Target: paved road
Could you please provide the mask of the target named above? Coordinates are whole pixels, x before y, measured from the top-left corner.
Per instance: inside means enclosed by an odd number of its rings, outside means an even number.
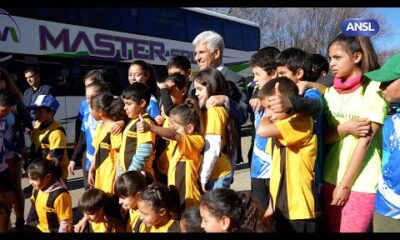
[[[250,184],[249,167],[247,161],[247,155],[251,142],[251,138],[249,134],[248,124],[246,124],[242,131],[244,136],[242,136],[242,152],[244,163],[236,165],[236,170],[234,174],[234,181],[231,188],[237,191],[243,191],[250,190]],[[67,185],[72,198],[73,207],[76,208],[78,200],[83,193],[83,185],[82,170],[80,169],[75,171],[75,175],[70,175],[67,181]],[[28,194],[26,194],[25,207],[25,217],[27,216],[29,209],[31,205]],[[22,187],[24,188],[29,185],[28,179],[24,176],[22,180]],[[80,217],[79,211],[75,210],[74,213],[74,222],[76,222]],[[15,217],[12,213],[12,223],[14,226]]]

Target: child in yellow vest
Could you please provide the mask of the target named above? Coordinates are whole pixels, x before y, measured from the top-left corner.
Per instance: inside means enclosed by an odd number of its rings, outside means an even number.
[[[118,176],[125,172],[134,170],[140,171],[144,171],[154,179],[154,174],[153,163],[155,154],[154,151],[155,140],[156,138],[154,133],[150,132],[142,133],[138,133],[136,128],[139,121],[139,115],[141,114],[144,120],[150,123],[154,122],[153,120],[146,111],[146,107],[150,100],[150,90],[146,85],[136,82],[125,88],[122,94],[122,98],[124,103],[124,109],[128,118],[131,119],[125,128],[122,136],[122,140],[120,152],[120,166],[118,170]]]
[[[121,203],[123,208],[129,215],[129,219],[127,223],[127,232],[139,232],[139,228],[142,221],[138,218],[140,218],[140,213],[138,209],[138,202],[140,198],[140,194],[147,188],[148,184],[152,183],[153,179],[139,171],[129,171],[124,173],[116,179],[115,185],[114,187],[116,195],[119,197],[119,203]]]
[[[96,121],[103,121],[97,125],[96,132],[92,145],[93,145],[95,149],[94,160],[92,161],[88,176],[88,183],[92,186],[101,189],[107,193],[112,194],[113,192],[113,188],[117,172],[119,160],[119,151],[121,144],[122,134],[111,134],[110,132],[115,121],[123,119],[122,100],[113,96],[109,93],[105,92],[93,98],[91,102],[91,114]]]
[[[53,119],[59,106],[58,101],[51,95],[39,95],[34,104],[30,105],[29,108],[35,110],[37,119],[32,134],[31,159],[42,158],[53,161],[58,169],[59,168],[62,173],[62,180],[66,181],[68,177],[68,169],[69,161],[66,144],[66,134],[65,130],[58,122]]]
[[[31,198],[32,206],[28,216],[26,222],[35,225],[42,232],[72,232],[72,222],[73,218],[72,211],[72,200],[65,184],[60,178],[59,172],[53,163],[44,159],[34,160],[29,166],[27,170],[29,181],[33,188],[33,192]]]

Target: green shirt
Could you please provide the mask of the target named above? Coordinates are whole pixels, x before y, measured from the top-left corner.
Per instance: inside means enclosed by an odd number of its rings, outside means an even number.
[[[345,94],[340,94],[332,87],[327,89],[324,96],[326,106],[324,109],[329,127],[333,127],[349,120],[360,118],[367,118],[371,121],[382,125],[387,113],[387,104],[379,93],[379,83],[371,81],[366,87],[361,87],[354,92]],[[359,138],[352,135],[348,135],[329,146],[325,160],[324,175],[323,180],[336,186],[341,182],[349,164]],[[375,193],[376,191],[378,180],[381,174],[380,168],[381,164],[381,151],[382,141],[380,131],[376,134],[366,155],[358,175],[351,189],[353,191],[368,193]]]

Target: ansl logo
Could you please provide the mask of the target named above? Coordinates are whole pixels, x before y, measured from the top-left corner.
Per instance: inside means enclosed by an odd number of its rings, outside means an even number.
[[[367,36],[371,37],[378,33],[379,29],[379,25],[377,21],[373,19],[353,18],[349,18],[351,19],[347,19],[342,23],[341,27],[341,31],[344,35],[349,36]]]

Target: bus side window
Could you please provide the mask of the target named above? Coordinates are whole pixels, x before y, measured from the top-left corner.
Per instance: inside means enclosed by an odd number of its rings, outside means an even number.
[[[81,10],[81,24],[84,25],[105,29],[113,29],[114,31],[131,32],[135,32],[137,28],[137,17],[132,9],[126,8],[85,8]]]
[[[240,24],[235,22],[224,21],[224,36],[223,34],[225,46],[227,48],[237,49],[241,49],[242,45],[242,30]]]
[[[260,47],[260,32],[258,28],[254,26],[242,26],[243,38],[242,50],[247,51],[258,51]]]
[[[187,41],[191,42],[192,41],[193,41],[196,36],[203,31],[211,30],[221,34],[223,34],[223,24],[221,20],[213,19],[215,17],[206,15],[202,15],[198,13],[192,12],[191,14],[187,14],[187,32],[188,37]]]
[[[185,16],[180,9],[166,8],[144,8],[140,10],[139,24],[140,26],[140,32],[145,35],[152,35],[165,38],[184,41],[186,37],[186,33]]]

